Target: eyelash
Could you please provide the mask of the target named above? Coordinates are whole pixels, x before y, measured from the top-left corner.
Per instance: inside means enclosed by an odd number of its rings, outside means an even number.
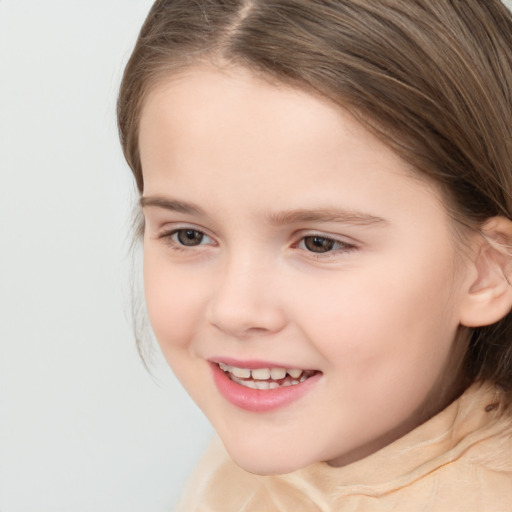
[[[339,254],[348,253],[357,249],[356,245],[337,239],[319,234],[309,234],[303,236],[294,246],[298,248],[301,248],[309,253],[312,257],[319,258],[325,258],[332,257]],[[328,250],[324,251],[315,251],[307,248],[307,242],[312,242],[320,248],[323,243],[327,243],[329,246]]]
[[[319,234],[306,234],[300,238],[297,242],[293,244],[292,248],[298,248],[308,253],[309,256],[317,259],[333,257],[338,254],[348,253],[357,249],[356,245],[330,237]],[[202,245],[212,245],[202,243],[205,237],[209,239],[211,238],[199,229],[188,228],[179,228],[161,233],[158,238],[163,239],[172,250],[177,251],[181,253],[193,249]],[[187,245],[179,241],[179,235],[188,233],[189,235],[194,234],[197,238],[201,237],[200,242],[196,245]],[[323,244],[328,243],[328,249],[322,252],[308,249],[306,243],[311,242],[319,247]],[[193,240],[193,238],[188,239]]]
[[[175,229],[161,233],[158,238],[163,239],[170,248],[179,252],[183,252],[192,249],[201,245],[205,245],[207,244],[200,243],[196,245],[187,245],[174,238],[179,236],[180,234],[188,232],[198,234],[201,238],[201,242],[203,241],[204,237],[211,238],[202,231],[191,227],[186,228],[181,228]]]

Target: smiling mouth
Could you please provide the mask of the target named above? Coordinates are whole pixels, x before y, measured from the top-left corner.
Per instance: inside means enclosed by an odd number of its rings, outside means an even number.
[[[221,362],[217,365],[226,373],[230,380],[245,387],[258,390],[269,390],[298,385],[319,372],[315,370],[289,369],[283,368],[260,368],[254,369],[242,368],[231,366]]]

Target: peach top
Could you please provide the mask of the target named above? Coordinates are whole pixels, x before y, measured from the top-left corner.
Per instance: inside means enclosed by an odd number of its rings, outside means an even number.
[[[348,466],[336,468],[324,463],[318,463],[288,474],[275,476],[257,476],[240,469],[230,458],[219,440],[214,440],[188,482],[176,512],[334,512],[409,512],[413,511],[450,512],[512,512],[512,416],[510,409],[504,410],[503,395],[491,385],[475,384],[444,410],[403,437],[373,454]]]

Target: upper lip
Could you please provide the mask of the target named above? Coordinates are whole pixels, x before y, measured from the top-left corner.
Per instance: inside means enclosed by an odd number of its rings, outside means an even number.
[[[240,360],[229,357],[214,357],[209,359],[209,361],[216,364],[223,363],[229,366],[240,368],[250,369],[271,368],[276,368],[301,369],[305,370],[308,369],[299,365],[289,364],[280,362],[272,361],[257,360],[253,359],[249,360]]]

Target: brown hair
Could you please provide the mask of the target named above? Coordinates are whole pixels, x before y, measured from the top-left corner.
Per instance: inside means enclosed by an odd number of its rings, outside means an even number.
[[[205,60],[222,59],[262,73],[277,81],[319,93],[350,111],[416,169],[441,185],[447,199],[447,209],[458,222],[477,230],[485,219],[497,215],[512,217],[512,17],[500,0],[157,0],[148,15],[124,74],[118,102],[118,122],[124,154],[133,172],[140,194],[144,186],[138,147],[138,124],[145,97],[158,81],[181,68]],[[489,379],[512,393],[512,318],[511,313],[494,325],[473,330],[466,360],[466,374],[469,380]]]

